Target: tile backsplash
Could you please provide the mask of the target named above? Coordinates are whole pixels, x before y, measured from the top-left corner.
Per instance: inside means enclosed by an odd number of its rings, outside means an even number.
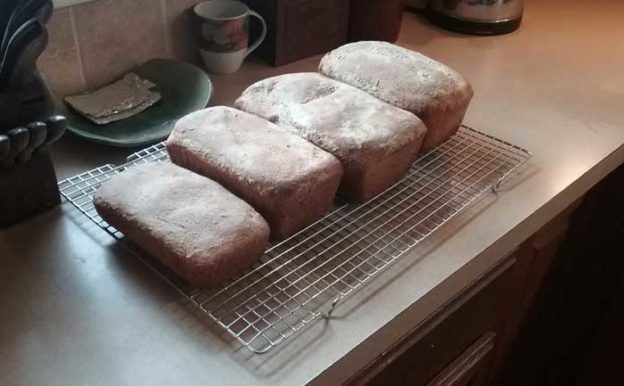
[[[199,59],[196,47],[192,7],[203,0],[99,0],[56,10],[48,25],[49,43],[38,63],[39,67],[53,92],[59,97],[104,85],[116,79],[134,67],[152,58],[162,57],[173,58],[198,63]]]

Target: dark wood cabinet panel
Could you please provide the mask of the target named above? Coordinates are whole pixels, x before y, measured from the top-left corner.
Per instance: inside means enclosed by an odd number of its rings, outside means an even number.
[[[509,351],[517,335],[522,322],[526,317],[558,250],[568,231],[571,215],[579,206],[580,200],[564,211],[518,248],[511,256],[456,299],[447,305],[429,320],[395,345],[351,380],[349,385],[374,385],[479,386],[499,384],[503,369],[508,366]]]
[[[495,351],[493,369],[491,377],[493,384],[497,382],[505,366],[510,347],[513,342],[548,269],[568,229],[570,220],[570,213],[580,205],[575,203],[550,222],[519,247],[515,255],[517,262],[512,280],[514,284],[512,289],[508,295],[508,301],[510,306],[506,315],[506,319],[498,332],[498,344]]]
[[[623,354],[624,329],[622,325],[624,320],[624,261],[621,250],[621,241],[624,237],[624,205],[620,199],[624,194],[624,165],[602,182],[585,197],[571,205],[524,243],[502,263],[394,345],[350,380],[348,385],[472,386],[603,385],[619,384],[617,361]]]
[[[620,368],[624,354],[624,279],[620,283],[619,289],[614,296],[603,319],[599,323],[598,330],[585,357],[583,366],[577,381],[577,386],[585,386],[602,385],[606,386],[623,384],[622,373]]]
[[[512,280],[516,259],[511,256],[463,294],[452,302],[427,322],[396,344],[348,383],[352,385],[391,385],[395,386],[406,385],[414,386],[425,385],[485,335],[498,330],[507,311],[507,295],[513,285]]]
[[[426,386],[484,386],[487,384],[495,348],[496,333],[492,332],[488,332],[475,342],[432,380]]]
[[[537,272],[539,282],[532,295],[522,321],[509,347],[509,352],[499,369],[499,374],[492,384],[498,386],[623,385],[617,363],[621,361],[624,330],[621,326],[624,304],[618,294],[624,281],[624,262],[622,250],[624,235],[624,166],[621,166],[589,192],[583,202],[570,218],[569,228],[558,248],[553,248],[551,242],[535,250],[536,262],[541,264],[540,258],[547,255],[550,259],[548,266]]]

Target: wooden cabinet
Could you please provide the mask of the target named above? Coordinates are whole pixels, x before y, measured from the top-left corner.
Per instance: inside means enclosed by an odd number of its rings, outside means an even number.
[[[618,366],[624,353],[624,262],[622,248],[624,237],[624,167],[622,166],[519,246],[515,252],[498,266],[394,345],[350,380],[349,385],[472,386],[496,386],[623,385]]]
[[[465,379],[486,379],[489,374],[489,365],[495,353],[497,331],[501,329],[508,310],[507,297],[513,287],[513,280],[517,259],[512,255],[463,294],[441,310],[422,326],[418,328],[395,345],[351,380],[350,385],[408,385],[413,386],[430,384],[435,381],[440,385],[446,378],[445,374],[456,382]],[[449,383],[459,385],[463,383]],[[466,385],[472,385],[469,381]]]
[[[492,332],[488,332],[470,346],[448,366],[426,385],[429,386],[486,386],[488,382],[494,351],[496,339],[496,333]]]
[[[624,352],[624,262],[622,251],[624,233],[624,166],[615,171],[580,200],[573,204],[518,247],[516,251],[481,279],[443,307],[349,380],[348,385],[472,386],[601,385],[622,385],[617,365]]]
[[[497,383],[501,373],[508,365],[507,360],[511,344],[514,340],[523,321],[529,311],[548,269],[551,265],[556,253],[568,230],[571,213],[581,204],[579,200],[546,225],[519,247],[515,255],[517,262],[513,280],[514,284],[508,298],[512,305],[509,309],[504,324],[498,332],[498,343],[494,357],[491,378],[493,384]]]
[[[526,283],[526,297],[523,301],[523,312],[520,325],[512,335],[512,341],[496,368],[497,374],[492,383],[493,386],[624,385],[617,364],[621,362],[624,338],[622,323],[624,319],[624,262],[622,248],[624,233],[624,165],[614,171],[589,192],[572,217],[565,237],[557,249],[557,241],[550,238],[545,243],[540,241],[540,233],[533,238],[533,260]]]
[[[577,202],[558,216],[523,244],[510,256],[462,294],[440,310],[427,321],[402,339],[350,380],[349,385],[375,386],[379,385],[442,386],[483,386],[496,384],[502,369],[506,367],[509,350],[566,233],[570,222],[570,214],[579,206]]]

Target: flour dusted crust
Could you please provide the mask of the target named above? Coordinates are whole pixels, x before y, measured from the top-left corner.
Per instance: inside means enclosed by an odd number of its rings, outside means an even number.
[[[191,284],[202,287],[218,286],[257,260],[265,251],[269,235],[269,227],[262,217],[251,207],[215,182],[167,162],[134,166],[107,181],[95,194],[94,203],[99,214],[110,224],[123,233],[125,237],[165,264]]]
[[[267,119],[335,155],[343,164],[345,171],[339,192],[352,200],[364,201],[381,192],[403,177],[417,156],[426,132],[424,124],[413,114],[383,102],[358,89],[315,73],[300,73],[279,76],[261,81],[248,88],[236,102],[236,106],[243,110]]]
[[[329,53],[322,59],[319,69],[324,75],[356,87],[386,102],[415,114],[424,122],[429,130],[423,146],[423,151],[430,150],[452,136],[458,129],[464,117],[473,94],[472,87],[459,73],[436,61],[419,53],[386,42],[364,41],[345,45]]]
[[[342,165],[335,157],[296,135],[290,133],[268,121],[251,114],[227,107],[214,107],[195,112],[179,120],[167,142],[167,149],[174,163],[216,180],[258,210],[268,222],[274,239],[284,239],[322,217],[331,206],[343,174]]]

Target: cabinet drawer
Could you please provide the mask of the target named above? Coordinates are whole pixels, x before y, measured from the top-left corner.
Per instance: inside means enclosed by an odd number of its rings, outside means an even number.
[[[491,334],[496,332],[502,325],[508,310],[507,298],[513,286],[513,274],[516,262],[512,256],[499,265],[477,283],[441,310],[429,321],[398,342],[379,358],[368,366],[348,383],[352,385],[408,385],[412,386],[426,385],[473,344],[487,334],[493,346],[494,339]]]
[[[492,332],[488,332],[480,338],[467,349],[431,381],[426,386],[485,386],[488,381],[495,350],[496,333]]]

